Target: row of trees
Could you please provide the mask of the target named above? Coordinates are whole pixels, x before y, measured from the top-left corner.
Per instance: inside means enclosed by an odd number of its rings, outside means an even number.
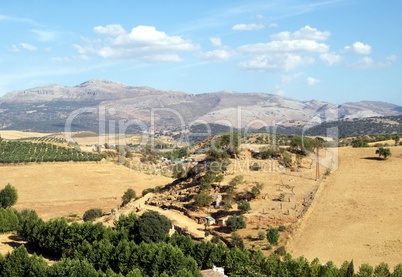
[[[17,163],[40,162],[56,162],[79,161],[100,161],[103,157],[97,154],[77,151],[66,147],[57,146],[53,144],[45,143],[37,143],[18,141],[4,141],[3,139],[0,143],[0,163]]]
[[[344,276],[354,264],[346,261],[339,269],[331,262],[323,264],[317,259],[311,262],[302,257],[294,259],[288,254],[281,257],[274,253],[265,258],[261,251],[242,250],[237,247],[229,248],[218,240],[214,243],[210,242],[196,242],[187,236],[174,235],[168,238],[167,233],[170,227],[170,222],[162,216],[154,212],[149,212],[140,217],[133,214],[126,216],[121,216],[113,228],[106,227],[100,223],[94,224],[88,222],[80,224],[75,222],[70,225],[63,219],[58,219],[45,222],[33,211],[22,214],[20,225],[20,235],[24,237],[33,249],[64,258],[49,267],[43,258],[35,254],[30,256],[23,245],[5,256],[0,255],[0,275],[5,276],[201,276],[200,270],[210,268],[214,265],[224,267],[226,275],[233,276]],[[375,267],[365,264],[360,267],[357,276],[398,276],[402,276],[402,264],[395,267],[392,275],[388,266],[383,263]],[[275,231],[271,235],[275,240]]]

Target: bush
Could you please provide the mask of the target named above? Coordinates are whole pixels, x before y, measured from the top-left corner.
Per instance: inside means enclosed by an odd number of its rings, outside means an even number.
[[[274,245],[278,245],[279,235],[278,229],[274,228],[269,228],[266,235],[267,239],[268,240],[270,244]]]
[[[148,211],[143,214],[138,220],[137,227],[137,234],[136,238],[138,243],[143,241],[148,243],[151,242],[159,242],[163,240],[168,234],[171,227],[171,223],[169,219],[163,215],[161,215],[155,211]]]
[[[226,221],[226,225],[232,229],[232,231],[235,231],[239,229],[246,228],[246,223],[243,216],[239,216],[233,215],[235,216],[230,216]]]
[[[122,206],[124,206],[129,203],[132,199],[135,199],[136,195],[135,191],[131,188],[127,190],[122,197]]]
[[[12,206],[17,202],[18,196],[17,191],[14,187],[9,184],[8,183],[4,189],[0,191],[0,207],[5,208],[11,207]]]
[[[243,250],[244,248],[244,243],[242,238],[238,233],[234,232],[233,231],[231,238],[231,243],[233,247],[236,247]]]
[[[257,236],[258,240],[264,240],[265,236],[265,235],[264,231],[259,231]]]
[[[244,213],[250,211],[251,209],[249,202],[248,202],[244,200],[241,200],[237,202],[238,208],[240,211]]]
[[[278,231],[281,232],[286,231],[286,226],[282,225],[278,227]]]
[[[92,221],[96,219],[97,218],[101,217],[103,213],[101,209],[97,208],[92,208],[92,209],[85,211],[84,216],[83,214],[83,219],[85,222],[90,221]]]
[[[277,255],[281,256],[285,256],[286,255],[286,251],[284,246],[282,246],[280,247],[274,251]]]

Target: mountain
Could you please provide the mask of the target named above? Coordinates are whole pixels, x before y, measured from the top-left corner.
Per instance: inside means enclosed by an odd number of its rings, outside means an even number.
[[[303,102],[275,95],[260,93],[243,93],[226,91],[198,94],[191,94],[186,92],[162,90],[149,87],[135,87],[112,81],[104,80],[91,80],[73,87],[62,86],[57,84],[10,92],[0,98],[0,129],[11,129],[50,132],[64,131],[66,125],[71,126],[74,131],[85,130],[100,132],[147,132],[151,130],[182,131],[189,127],[200,124],[211,124],[226,125],[235,128],[257,129],[263,126],[279,126],[283,128],[300,129],[307,124],[313,126],[323,121],[334,120],[341,118],[362,118],[376,116],[392,116],[402,114],[402,107],[389,103],[366,101],[337,105],[317,100]]]

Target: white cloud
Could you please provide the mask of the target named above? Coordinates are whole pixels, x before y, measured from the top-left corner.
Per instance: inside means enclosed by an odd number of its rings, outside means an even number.
[[[272,35],[271,38],[274,40],[306,40],[321,41],[325,40],[331,35],[330,32],[324,31],[319,31],[315,28],[313,28],[308,25],[292,33],[287,31]]]
[[[263,15],[259,14],[255,16],[257,17],[255,18],[262,19],[265,17]]]
[[[298,72],[300,73],[296,73],[291,75],[282,75],[281,78],[282,82],[285,83],[289,83],[293,80],[299,78],[305,74],[302,72]]]
[[[269,28],[277,28],[278,26],[278,24],[276,23],[271,23],[269,26]]]
[[[318,43],[312,40],[286,40],[282,41],[273,41],[266,43],[257,43],[259,44],[246,45],[239,47],[239,51],[243,52],[254,53],[259,53],[280,52],[301,52],[305,51],[308,52],[323,53],[328,52],[329,48],[330,47],[323,43]]]
[[[262,24],[257,24],[251,23],[253,24],[237,24],[232,27],[232,30],[245,31],[254,30],[258,30],[263,29],[266,27]]]
[[[321,81],[318,79],[312,77],[308,77],[306,80],[308,86],[313,86],[319,84]]]
[[[48,31],[32,29],[31,32],[37,35],[39,40],[45,42],[53,41],[56,40],[59,35],[58,33],[53,31]]]
[[[384,61],[379,62],[375,62],[371,57],[364,57],[349,65],[349,67],[360,70],[372,69],[388,67],[392,66],[396,61],[397,60],[397,56],[393,55],[386,57]]]
[[[353,43],[353,45],[351,46],[346,46],[344,47],[344,51],[346,52],[363,55],[367,55],[371,53],[371,46],[358,41],[358,42]]]
[[[218,46],[222,46],[221,39],[217,37],[212,37],[211,36],[210,41],[214,47],[215,46],[218,47]]]
[[[120,24],[109,24],[111,25],[103,26],[98,26],[94,27],[94,31],[97,33],[107,35],[113,36],[118,35],[122,35],[127,32],[125,30]]]
[[[234,55],[233,51],[226,49],[218,49],[210,51],[203,53],[202,52],[199,56],[202,58],[214,61],[225,61],[232,57]]]
[[[341,61],[341,56],[335,53],[324,53],[319,55],[320,59],[327,63],[330,67],[331,66]]]
[[[31,44],[27,43],[20,43],[19,45],[23,48],[29,51],[34,52],[32,51],[37,51],[37,47]]]
[[[132,29],[131,32],[127,32],[121,25],[115,24],[114,25],[100,26],[95,27],[94,30],[97,34],[107,35],[106,39],[102,41],[96,41],[92,42],[87,40],[87,46],[82,46],[74,43],[73,47],[81,54],[93,53],[105,58],[131,58],[151,62],[173,62],[182,61],[177,52],[192,51],[199,49],[199,46],[178,36],[170,36],[163,32],[157,30],[152,26],[138,26]]]
[[[285,71],[292,70],[299,66],[305,66],[314,63],[314,58],[310,57],[303,57],[299,55],[290,54],[289,52],[284,54],[260,55],[255,57],[249,61],[240,63],[240,66],[248,70],[265,71]]]

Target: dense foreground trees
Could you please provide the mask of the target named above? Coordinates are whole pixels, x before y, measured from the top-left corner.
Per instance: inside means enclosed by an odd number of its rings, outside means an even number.
[[[331,261],[323,265],[317,258],[311,262],[302,257],[294,259],[288,254],[281,256],[274,253],[265,258],[261,251],[252,251],[240,249],[241,243],[236,247],[229,248],[221,242],[196,242],[187,236],[174,235],[169,238],[164,230],[163,238],[152,236],[146,238],[141,235],[140,221],[149,228],[156,225],[170,225],[163,216],[153,213],[149,213],[144,217],[133,214],[122,216],[115,223],[115,227],[106,227],[100,223],[95,224],[87,222],[80,224],[75,222],[69,225],[64,219],[57,219],[46,222],[39,218],[33,210],[20,215],[18,231],[28,242],[30,249],[34,249],[38,253],[44,253],[62,258],[49,267],[42,257],[35,254],[29,256],[25,247],[21,246],[5,256],[0,255],[0,276],[201,276],[200,270],[210,268],[214,265],[224,267],[227,275],[234,276],[344,276],[351,271],[353,264],[346,262],[338,269]],[[366,264],[360,266],[356,276],[402,276],[402,264],[395,267],[392,275],[388,266],[383,263],[375,267]],[[147,234],[156,230],[146,230]]]

